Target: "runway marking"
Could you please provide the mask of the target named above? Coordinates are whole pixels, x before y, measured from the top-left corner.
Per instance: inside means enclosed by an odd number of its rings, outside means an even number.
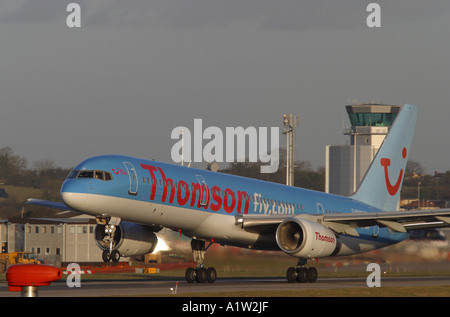
[[[177,295],[202,293],[209,294],[204,296],[209,296],[214,293],[230,293],[231,295],[235,292],[282,291],[303,290],[327,290],[351,288],[368,288],[366,284],[366,278],[320,278],[314,283],[288,283],[282,278],[259,278],[253,279],[225,278],[216,280],[214,284],[204,283],[206,284],[187,283],[180,277],[179,281]],[[41,287],[39,291],[39,297],[77,297],[118,296],[161,295],[171,296],[170,290],[177,281],[176,279],[159,280],[155,280],[151,278],[142,280],[112,280],[113,275],[110,280],[83,280],[80,288],[70,288],[63,282],[56,282],[47,287]],[[388,287],[418,287],[443,285],[450,286],[450,276],[426,276],[424,277],[382,277],[382,285],[381,289]],[[8,291],[7,283],[0,285],[0,297],[16,297],[17,295]]]

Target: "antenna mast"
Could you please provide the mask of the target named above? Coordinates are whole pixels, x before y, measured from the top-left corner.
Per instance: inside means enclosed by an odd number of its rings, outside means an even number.
[[[284,129],[283,134],[287,134],[287,142],[286,151],[287,149],[286,158],[286,185],[293,186],[294,184],[294,132],[295,128],[299,125],[300,120],[300,116],[291,114],[283,116]]]

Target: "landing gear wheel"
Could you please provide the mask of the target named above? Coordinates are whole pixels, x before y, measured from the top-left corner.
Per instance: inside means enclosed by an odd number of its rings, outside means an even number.
[[[203,268],[198,268],[196,274],[196,279],[197,283],[205,283],[207,280],[207,274],[206,269],[202,267]]]
[[[293,267],[289,267],[291,268],[288,268],[286,275],[287,280],[289,283],[293,283],[297,281],[297,273],[295,268]]]
[[[102,258],[105,263],[108,263],[111,259],[111,252],[110,254],[109,250],[104,250],[102,253]]]
[[[118,250],[113,250],[111,253],[111,258],[112,262],[116,263],[119,262],[120,258],[120,254]]]
[[[288,268],[287,273],[286,271],[286,276],[288,283],[298,282],[301,283],[309,282],[311,283],[316,281],[318,276],[317,269],[313,267],[308,268],[308,269],[305,267],[307,263],[307,259],[301,258],[299,258],[298,261],[296,268],[292,267]]]
[[[308,282],[312,283],[316,281],[318,276],[317,269],[313,267],[310,267],[307,271],[307,278]]]
[[[305,267],[301,267],[298,271],[297,277],[297,281],[300,283],[308,282],[307,281],[307,269]]]
[[[207,278],[208,283],[214,283],[216,279],[217,275],[216,271],[214,267],[211,267],[206,270]]]
[[[186,282],[187,281],[188,283],[192,283],[196,281],[196,272],[194,268],[192,267],[188,267],[185,273]]]
[[[207,282],[210,283],[214,283],[216,279],[217,276],[215,268],[211,267],[207,269],[203,268],[204,267],[196,269],[192,267],[190,267],[186,269],[185,276],[187,282],[190,283],[196,282],[199,283],[203,283]]]

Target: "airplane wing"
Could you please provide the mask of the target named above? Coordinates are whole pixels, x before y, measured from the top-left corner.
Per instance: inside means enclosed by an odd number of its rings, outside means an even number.
[[[450,227],[450,209],[432,209],[430,210],[387,211],[378,212],[330,214],[318,215],[298,215],[298,217],[316,221],[336,232],[354,236],[360,236],[355,229],[363,227],[378,225],[381,227],[386,227],[395,232],[406,232],[409,230]],[[293,217],[292,215],[238,215],[236,218],[236,225],[250,231],[262,232],[270,227],[276,226],[284,220]]]
[[[344,214],[324,215],[324,222],[334,222],[359,227],[378,225],[385,227],[397,232],[406,232],[409,230],[435,228],[445,227],[450,226],[450,209],[432,209],[428,210],[391,211],[372,213],[362,213]]]
[[[61,202],[56,202],[38,199],[32,198],[28,198],[24,204],[33,205],[44,207],[53,208],[61,210],[70,211],[75,211],[68,206]]]

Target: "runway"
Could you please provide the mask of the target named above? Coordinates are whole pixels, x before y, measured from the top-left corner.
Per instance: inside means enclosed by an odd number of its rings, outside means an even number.
[[[278,291],[353,288],[367,288],[366,278],[320,278],[314,283],[287,283],[285,279],[271,278],[252,279],[248,278],[230,278],[218,279],[214,284],[206,284],[188,283],[183,280],[178,281],[174,279],[160,280],[150,279],[112,280],[81,280],[80,287],[68,287],[64,275],[63,279],[48,286],[39,287],[38,297],[98,297],[121,296],[144,296],[161,295],[169,297],[176,291],[178,295],[188,294],[193,296],[197,293],[213,295],[218,293],[224,297],[224,293],[237,292],[268,291],[276,297]],[[424,277],[381,277],[381,287],[393,287],[397,286],[416,287],[450,285],[450,276],[428,276]],[[9,292],[7,284],[3,282],[0,286],[0,297],[20,297],[20,292]]]

